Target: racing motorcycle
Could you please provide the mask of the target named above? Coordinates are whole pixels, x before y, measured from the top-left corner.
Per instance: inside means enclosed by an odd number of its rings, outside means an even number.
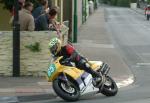
[[[60,97],[66,101],[75,101],[79,100],[80,97],[87,94],[96,94],[101,93],[106,96],[114,96],[117,94],[118,90],[118,88],[115,81],[108,75],[110,68],[107,64],[100,61],[89,61],[89,63],[92,69],[100,73],[100,74],[102,78],[98,81],[94,80],[96,79],[92,77],[92,75],[84,71],[77,68],[76,68],[74,64],[68,61],[64,60],[62,56],[54,59],[50,65],[47,72],[47,76],[48,82],[52,82],[52,86],[56,94]]]

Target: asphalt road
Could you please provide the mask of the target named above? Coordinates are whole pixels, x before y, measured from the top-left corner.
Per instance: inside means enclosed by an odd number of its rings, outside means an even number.
[[[84,97],[79,101],[76,103],[150,103],[150,52],[150,22],[146,21],[146,20],[143,15],[139,14],[132,10],[127,8],[114,8],[110,7],[105,9],[105,18],[107,26],[106,27],[109,33],[112,38],[114,44],[120,53],[120,54],[124,60],[128,65],[132,71],[135,76],[135,83],[127,87],[123,88],[120,89],[118,94],[114,97],[109,97],[109,98],[102,95]],[[35,103],[67,103],[60,99],[61,98],[57,98],[55,99],[40,101],[35,101]],[[33,101],[30,103],[34,103]],[[23,102],[26,103],[28,102]]]

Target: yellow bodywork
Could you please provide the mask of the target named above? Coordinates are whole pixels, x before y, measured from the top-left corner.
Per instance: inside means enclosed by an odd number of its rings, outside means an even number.
[[[62,73],[66,74],[73,78],[75,80],[81,76],[84,72],[85,71],[75,68],[77,67],[72,67],[61,65],[59,61],[64,57],[60,57],[54,61],[53,64],[53,66],[54,64],[56,69],[49,78],[49,76],[47,74],[47,78],[49,82],[51,82],[58,77],[59,74]],[[94,70],[98,69],[102,64],[102,62],[97,63],[93,61],[94,62],[90,61],[92,62],[89,62],[91,66]]]

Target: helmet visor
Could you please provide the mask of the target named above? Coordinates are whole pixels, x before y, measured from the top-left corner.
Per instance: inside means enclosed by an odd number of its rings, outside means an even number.
[[[55,45],[50,48],[50,52],[55,56],[57,51],[57,45]]]

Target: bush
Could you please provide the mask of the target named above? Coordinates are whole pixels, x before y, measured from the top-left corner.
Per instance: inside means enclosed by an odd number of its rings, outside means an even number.
[[[117,1],[119,0],[111,0],[111,5],[117,6],[115,5],[117,5]]]
[[[130,0],[130,3],[136,3],[138,1],[136,0]]]
[[[125,7],[129,7],[130,1],[131,0],[117,0],[117,6]]]
[[[11,11],[13,7],[14,1],[15,0],[0,0],[0,3],[5,5],[4,6],[3,8],[8,10]]]
[[[110,4],[116,6],[129,7],[130,1],[131,0],[110,0]],[[109,0],[105,0],[107,1]]]
[[[3,8],[8,10],[11,11],[14,5],[14,0],[0,0],[0,3],[5,5],[4,6]],[[39,5],[39,0],[27,0],[25,1],[29,1],[33,3],[35,8],[36,7]]]
[[[111,1],[109,0],[102,0],[102,3],[107,4]]]

